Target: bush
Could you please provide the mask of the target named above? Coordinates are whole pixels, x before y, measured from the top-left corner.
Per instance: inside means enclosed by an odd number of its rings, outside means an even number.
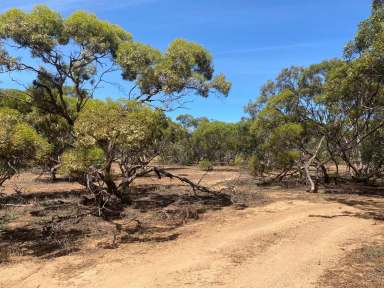
[[[255,176],[260,175],[262,176],[265,170],[265,168],[263,164],[257,156],[253,155],[253,156],[249,158],[248,163],[248,170],[251,175]]]
[[[204,160],[199,161],[198,166],[200,170],[207,171],[212,171],[213,169],[213,164],[211,163],[212,162],[206,159],[202,159]]]
[[[245,165],[246,163],[246,159],[241,155],[236,155],[236,156],[233,162],[234,165],[240,167]]]
[[[34,128],[25,122],[21,114],[15,110],[7,108],[0,108],[0,179],[0,186],[7,180],[11,178],[18,170],[33,166],[39,163],[45,163],[51,150],[51,147],[47,141],[47,140],[40,136]]]

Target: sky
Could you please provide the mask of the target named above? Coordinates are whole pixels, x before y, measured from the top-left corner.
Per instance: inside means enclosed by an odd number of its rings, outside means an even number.
[[[212,53],[216,72],[224,74],[233,84],[229,97],[214,96],[207,98],[193,97],[193,102],[187,103],[185,108],[169,113],[171,117],[187,113],[197,117],[205,116],[209,118],[229,122],[239,121],[244,115],[244,106],[251,100],[258,98],[260,88],[268,79],[274,79],[281,69],[294,65],[305,66],[330,58],[341,57],[344,45],[354,37],[358,24],[370,14],[371,0],[198,0],[48,0],[44,1],[32,0],[0,0],[0,13],[14,7],[29,10],[36,4],[46,4],[66,16],[79,9],[95,13],[98,17],[121,26],[133,34],[134,40],[144,42],[163,51],[174,38],[181,38],[200,43]],[[111,88],[106,87],[99,91],[98,98],[106,97],[119,98],[118,92]],[[3,82],[1,88],[8,84]]]

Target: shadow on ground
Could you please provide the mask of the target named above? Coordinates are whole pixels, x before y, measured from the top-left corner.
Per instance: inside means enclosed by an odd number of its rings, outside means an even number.
[[[360,210],[359,212],[355,213],[348,213],[346,212],[338,216],[351,216],[358,217],[366,219],[373,219],[379,221],[384,221],[384,187],[380,186],[371,186],[360,184],[351,184],[347,185],[341,185],[333,187],[329,187],[325,189],[325,200],[336,202],[356,208]]]
[[[0,195],[0,212],[11,211],[17,214],[16,218],[0,228],[0,255],[29,256],[44,258],[51,258],[63,256],[81,250],[83,239],[98,239],[105,243],[111,243],[114,248],[117,234],[119,243],[152,242],[162,242],[175,240],[180,235],[173,230],[191,219],[198,219],[200,214],[210,210],[216,210],[232,204],[231,197],[225,194],[207,194],[201,195],[195,194],[185,187],[157,185],[144,185],[133,188],[130,194],[132,205],[121,205],[112,217],[98,217],[98,209],[90,201],[85,205],[81,204],[85,192],[81,190],[24,193],[17,193],[10,195]],[[129,223],[133,220],[140,224],[136,227],[126,228],[124,223]]]

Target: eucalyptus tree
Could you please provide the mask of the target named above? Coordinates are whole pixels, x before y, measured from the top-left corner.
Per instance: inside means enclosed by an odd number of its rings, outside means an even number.
[[[253,103],[248,104],[247,108],[253,119],[251,131],[259,144],[258,149],[254,155],[252,168],[262,174],[266,172],[279,171],[278,178],[284,177],[289,172],[293,170],[301,174],[304,167],[306,167],[315,154],[314,165],[323,168],[324,178],[328,180],[325,166],[327,159],[323,154],[314,153],[318,144],[327,132],[328,114],[320,97],[324,90],[324,83],[328,70],[337,65],[338,61],[328,61],[308,68],[296,67],[285,69],[277,76],[275,81],[269,81],[261,90],[261,96]]]
[[[357,179],[368,180],[373,177],[379,177],[384,171],[383,145],[384,141],[384,79],[383,75],[384,29],[384,5],[382,1],[374,1],[371,16],[360,24],[355,38],[345,47],[345,62],[331,72],[326,87],[326,100],[332,108],[332,112],[342,125],[343,131],[342,136],[333,141],[341,156]]]
[[[349,168],[354,179],[367,181],[383,175],[384,169],[383,145],[384,141],[384,113],[383,42],[384,4],[380,1],[375,1],[373,7],[371,16],[360,24],[356,37],[345,48],[344,58],[327,61],[307,67],[293,67],[283,70],[274,81],[268,81],[261,89],[260,97],[254,102],[249,103],[246,109],[254,123],[253,130],[255,138],[263,141],[252,162],[259,166],[261,170],[281,170],[283,174],[290,170],[304,171],[311,186],[310,191],[317,190],[311,178],[310,167],[321,170],[325,181],[329,181],[327,169],[327,164],[333,162],[337,168],[340,162]],[[282,167],[280,162],[288,157],[289,161],[284,161]]]
[[[128,81],[127,85],[131,91],[128,96],[133,100],[155,104],[155,102],[169,106],[178,101],[182,101],[183,97],[192,92],[207,98],[212,93],[228,94],[231,85],[223,75],[214,76],[214,70],[210,53],[198,44],[179,39],[174,40],[163,53],[147,45],[132,40],[131,34],[118,26],[99,19],[95,15],[80,11],[74,13],[66,18],[45,6],[35,6],[30,13],[17,9],[12,9],[0,15],[0,39],[1,43],[0,66],[2,71],[10,73],[17,82],[21,72],[27,72],[35,77],[32,83],[27,83],[25,92],[29,94],[31,104],[48,113],[60,115],[73,127],[78,114],[101,85],[108,82],[108,75],[113,72],[121,72],[123,79]]]
[[[185,97],[191,94],[207,97],[213,93],[228,95],[231,85],[222,74],[215,77],[211,54],[198,44],[179,39],[172,42],[164,52],[133,40],[131,34],[121,27],[99,19],[95,15],[80,11],[76,12],[65,18],[58,13],[42,5],[35,7],[30,13],[17,9],[12,9],[0,15],[0,67],[2,72],[10,73],[12,79],[19,84],[20,73],[28,73],[34,80],[24,86],[29,103],[47,116],[47,122],[52,121],[51,114],[65,119],[71,134],[67,138],[66,149],[78,144],[78,119],[87,105],[94,106],[90,101],[100,86],[110,82],[108,76],[112,73],[121,73],[122,79],[120,85],[126,85],[130,92],[126,97],[131,100],[167,109],[171,109],[183,104]],[[116,129],[121,129],[117,121],[108,121],[109,115],[101,118],[109,124],[117,125]],[[121,121],[125,121],[124,113],[117,114],[112,110],[106,110],[112,113],[110,117],[121,116]]]
[[[192,134],[192,142],[197,152],[197,161],[205,159],[212,162],[223,163],[229,163],[234,160],[236,153],[236,141],[237,143],[236,125],[231,123],[227,123],[219,121],[205,121],[200,123],[200,124]]]
[[[83,12],[76,12],[65,19],[59,14],[45,6],[37,6],[29,13],[16,9],[12,9],[0,15],[0,35],[3,51],[0,61],[2,71],[12,73],[14,79],[19,83],[18,77],[21,72],[27,72],[34,77],[32,83],[23,83],[30,98],[31,104],[48,113],[60,115],[72,126],[74,125],[77,115],[102,82],[106,74],[114,69],[113,60],[116,56],[118,48],[121,43],[131,41],[131,35],[120,27],[98,19],[93,15]],[[69,105],[67,95],[74,99],[74,105]]]
[[[76,136],[76,141],[73,148],[68,149],[63,156],[63,164],[61,168],[61,172],[78,180],[97,196],[101,203],[111,196],[117,196],[120,200],[124,197],[129,197],[127,189],[132,182],[139,176],[145,175],[151,169],[148,165],[158,154],[167,124],[167,120],[162,111],[152,109],[136,102],[93,101],[89,103],[76,121],[74,129]]]

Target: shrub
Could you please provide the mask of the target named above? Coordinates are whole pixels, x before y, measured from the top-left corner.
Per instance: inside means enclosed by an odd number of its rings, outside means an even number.
[[[21,114],[16,110],[5,108],[0,108],[0,121],[1,125],[0,130],[0,186],[20,170],[40,163],[44,163],[50,152],[51,148],[47,140],[40,136],[34,128],[24,121]]]
[[[253,156],[249,158],[248,163],[248,170],[251,175],[255,176],[259,175],[263,175],[265,169],[264,165],[257,156],[253,155]]]
[[[212,162],[206,159],[202,159],[204,160],[199,161],[198,166],[200,170],[207,171],[212,171],[213,169],[213,164],[211,163]]]
[[[236,155],[236,156],[233,163],[234,165],[240,167],[245,165],[246,163],[246,159],[241,155],[240,154]]]

